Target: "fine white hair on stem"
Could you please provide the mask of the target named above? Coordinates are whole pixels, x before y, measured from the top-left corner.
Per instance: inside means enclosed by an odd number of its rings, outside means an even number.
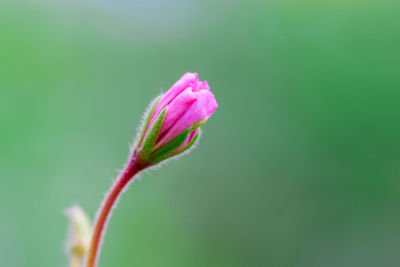
[[[96,263],[101,253],[101,249],[104,241],[104,235],[105,235],[108,224],[109,221],[112,216],[113,212],[117,207],[120,199],[123,194],[128,190],[130,186],[138,177],[138,175],[135,175],[132,179],[131,178],[118,195],[113,204],[108,214],[104,223],[103,231],[101,231],[100,235],[98,248],[95,261]],[[116,178],[115,178],[109,190],[104,193],[104,197],[99,208],[97,210],[95,216],[95,222],[98,221],[102,208],[107,200],[107,199],[114,187],[117,183],[118,183],[120,175]],[[87,262],[87,259],[88,255],[86,252],[83,262]],[[92,232],[91,234],[93,237],[93,232],[94,228],[92,228]],[[92,226],[95,227],[95,225]]]
[[[128,158],[122,170],[118,170],[119,174],[116,179],[113,180],[112,185],[110,189],[104,193],[104,197],[101,203],[100,207],[96,212],[95,217],[95,221],[98,221],[102,208],[107,200],[108,197],[115,186],[118,183],[119,179],[130,163],[130,160],[134,151],[137,147],[138,143],[139,142],[148,121],[150,114],[157,102],[163,94],[160,95],[153,99],[148,106],[142,117],[141,122],[138,127],[136,137],[134,140],[133,144],[129,145],[130,149],[130,153],[128,154]],[[108,223],[110,219],[115,208],[116,208],[121,197],[129,188],[132,183],[136,180],[140,180],[140,177],[137,173],[124,187],[121,192],[117,197],[114,202],[109,213],[106,218],[103,229],[100,234],[98,249],[96,256],[95,263],[101,253],[102,245],[104,241],[104,237]],[[87,260],[87,255],[85,255],[85,263]],[[92,229],[92,236],[94,229]]]

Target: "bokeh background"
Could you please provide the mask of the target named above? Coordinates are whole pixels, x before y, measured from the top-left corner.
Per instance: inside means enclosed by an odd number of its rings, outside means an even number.
[[[198,72],[201,79],[207,79],[220,104],[218,110],[204,127],[201,143],[193,153],[158,170],[144,173],[122,198],[109,225],[99,266],[269,266],[274,267],[399,266],[400,262],[400,50],[400,2],[383,0],[274,1],[204,1],[53,0],[1,0],[0,5],[0,266],[21,267],[66,266],[67,259],[63,250],[67,224],[63,209],[73,204],[80,204],[92,218],[102,198],[123,165],[142,113],[151,99],[174,83],[185,71]]]

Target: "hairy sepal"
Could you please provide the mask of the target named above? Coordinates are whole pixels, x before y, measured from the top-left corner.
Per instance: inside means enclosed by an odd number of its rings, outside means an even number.
[[[179,156],[177,158],[181,155],[185,154],[185,152],[188,153],[190,152],[191,148],[195,147],[195,145],[197,142],[200,135],[200,128],[199,130],[192,139],[184,148],[177,152],[173,153],[175,149],[168,153],[163,156],[157,158],[153,158],[155,159],[150,163],[153,165],[157,164],[163,161],[167,161],[167,159],[174,158],[177,156]],[[176,147],[177,148],[180,146]]]
[[[207,117],[206,119],[199,121],[193,124],[190,128],[191,131],[193,131],[198,128],[205,123],[208,119]]]
[[[139,154],[139,158],[144,161],[148,161],[148,160],[156,142],[163,123],[165,118],[166,110],[166,108],[164,108],[157,117],[151,128],[146,133],[143,141],[141,147]]]
[[[151,164],[155,164],[169,157],[171,153],[180,147],[185,141],[188,137],[191,131],[188,129],[177,136],[164,145],[159,149],[152,153],[149,160]]]
[[[191,141],[181,150],[177,152],[170,156],[176,156],[183,153],[191,148],[196,142],[200,134],[200,128],[198,132],[196,132],[196,133],[193,137]]]
[[[136,141],[137,141],[136,148],[138,148],[141,144],[143,142],[144,134],[146,130],[148,127],[148,125],[153,114],[157,105],[161,98],[162,98],[163,94],[161,94],[154,99],[153,99],[151,103],[148,107],[147,110],[144,115],[142,120],[142,124],[141,127],[138,128],[138,132],[140,132],[139,136],[137,136]]]

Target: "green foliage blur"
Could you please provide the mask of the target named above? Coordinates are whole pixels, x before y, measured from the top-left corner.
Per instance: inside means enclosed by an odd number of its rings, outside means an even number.
[[[192,153],[157,170],[143,173],[122,197],[108,227],[99,266],[144,266],[185,267],[189,266],[354,267],[399,266],[400,262],[400,32],[400,1],[316,0],[203,1],[49,0],[1,0],[0,5],[0,267],[43,267],[66,266],[67,260],[63,247],[68,223],[62,209],[77,203],[93,218],[103,196],[125,162],[143,112],[151,99],[171,85],[185,72],[199,72],[200,79],[208,81],[219,103],[219,108],[204,127],[200,144]]]

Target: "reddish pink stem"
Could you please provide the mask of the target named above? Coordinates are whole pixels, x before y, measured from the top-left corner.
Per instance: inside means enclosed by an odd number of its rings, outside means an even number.
[[[90,245],[87,257],[86,267],[95,267],[100,251],[100,246],[101,240],[105,232],[105,226],[110,215],[112,209],[116,201],[121,194],[123,190],[128,184],[133,177],[145,167],[137,163],[137,159],[135,153],[134,156],[118,179],[113,185],[104,202],[103,202],[95,222]]]

